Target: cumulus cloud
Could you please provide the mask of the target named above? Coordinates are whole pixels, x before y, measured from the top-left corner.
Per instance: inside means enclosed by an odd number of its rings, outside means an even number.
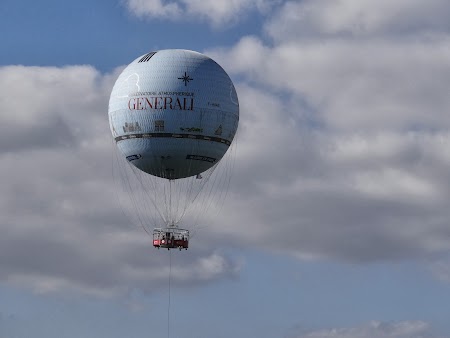
[[[365,11],[364,2],[347,1],[311,1],[287,2],[276,12],[266,28],[273,40],[270,44],[260,37],[246,36],[230,49],[222,48],[207,51],[235,77],[243,80],[238,89],[241,106],[241,124],[235,180],[239,186],[251,186],[252,190],[242,191],[236,188],[228,213],[233,219],[224,221],[220,230],[228,234],[241,231],[239,240],[306,258],[323,257],[348,261],[366,261],[400,259],[447,252],[450,248],[447,226],[450,215],[447,210],[449,157],[446,151],[450,137],[449,100],[448,94],[450,66],[448,54],[449,38],[446,23],[440,21],[441,12],[448,4],[435,0],[424,11],[436,19],[431,29],[431,20],[404,19],[415,23],[416,39],[394,27],[395,20],[388,17],[376,24],[369,35],[357,36],[344,31],[347,24],[339,23],[332,29],[317,26],[320,18],[336,11],[337,20],[351,23],[356,12]],[[405,1],[377,3],[374,15],[390,8],[394,12],[400,12],[408,7]],[[233,222],[253,225],[258,231],[234,228]],[[418,13],[425,5],[412,1],[410,10]],[[308,36],[303,35],[298,22],[311,29]],[[247,199],[245,204],[237,202],[242,193]]]
[[[393,38],[405,34],[409,36],[426,35],[435,32],[448,32],[450,28],[446,15],[450,8],[449,2],[442,0],[429,0],[426,5],[422,2],[417,0],[404,0],[394,1],[384,0],[375,2],[370,0],[342,0],[338,1],[330,0],[307,0],[305,1],[288,1],[282,6],[277,14],[273,16],[266,26],[267,33],[277,41],[297,40],[301,38],[312,38],[316,37],[325,38],[335,37],[339,38],[349,36],[363,38],[372,37],[378,35],[388,35]]]
[[[240,132],[233,188],[223,213],[228,216],[214,221],[219,224],[214,231],[238,237],[240,241],[273,250],[289,252],[303,258],[320,257],[350,261],[386,260],[418,257],[432,253],[444,252],[450,248],[447,226],[449,215],[446,205],[449,194],[447,187],[449,158],[442,151],[450,141],[450,134],[445,130],[430,133],[417,131],[401,132],[378,130],[374,133],[340,132],[310,128],[307,121],[307,114],[302,118],[302,106],[291,106],[280,98],[262,91],[241,87],[242,128]]]
[[[126,293],[134,287],[149,292],[165,285],[168,275],[167,267],[168,255],[154,253],[149,236],[125,217],[116,200],[117,189],[111,173],[113,147],[107,117],[109,94],[118,72],[103,75],[91,66],[41,67],[8,66],[0,68],[0,83],[2,116],[0,126],[2,140],[0,150],[1,169],[0,222],[0,281],[31,288],[39,293],[73,291],[104,297]],[[190,249],[188,258],[180,254],[173,259],[173,284],[194,285],[234,276],[239,270],[239,264],[219,253],[206,248],[202,252]]]
[[[221,50],[212,54],[230,71],[244,75],[248,80],[273,90],[282,91],[301,98],[321,121],[329,127],[352,130],[359,129],[401,129],[418,127],[431,128],[450,127],[450,119],[446,109],[450,104],[446,89],[450,85],[448,77],[450,66],[447,47],[450,42],[449,38],[428,42],[404,42],[374,41],[334,40],[323,43],[319,41],[304,43],[283,43],[271,48],[255,37],[245,37],[229,51]]]
[[[356,338],[406,338],[439,337],[432,333],[428,323],[421,321],[412,321],[390,322],[386,323],[377,321],[373,321],[361,326],[353,328],[338,328],[326,329],[304,333],[297,335],[293,335],[293,337],[300,338]]]
[[[440,31],[431,38],[403,36],[401,30],[392,28],[393,20],[371,25],[372,33],[363,37],[340,33],[347,24],[336,24],[334,29],[317,28],[313,23],[308,23],[312,33],[308,36],[290,34],[299,28],[292,16],[310,6],[309,22],[314,22],[336,6],[353,8],[347,14],[365,9],[354,1],[287,2],[274,16],[267,29],[273,39],[271,44],[256,36],[245,36],[233,47],[206,51],[234,77],[240,101],[241,117],[237,141],[236,163],[231,188],[220,215],[205,215],[205,224],[214,224],[202,232],[206,248],[189,250],[189,256],[179,254],[173,265],[174,283],[193,285],[236,276],[241,264],[210,248],[243,245],[249,248],[287,253],[303,259],[322,258],[355,262],[431,257],[447,253],[450,248],[448,199],[450,128],[448,87],[450,67],[448,51],[450,40],[438,18],[443,2],[431,1],[437,19],[434,25],[417,20],[416,32]],[[105,75],[88,66],[49,68],[13,66],[0,68],[1,107],[2,111],[0,152],[2,185],[0,197],[0,280],[32,287],[40,293],[68,289],[106,296],[126,292],[129,286],[149,291],[163,285],[167,274],[166,262],[150,253],[149,240],[141,230],[124,226],[128,220],[114,202],[115,188],[111,176],[112,147],[106,115],[109,93],[117,73]],[[156,7],[164,15],[186,9],[191,14],[197,13],[195,2],[147,2],[128,1],[129,9],[152,16]],[[238,6],[219,10],[236,13],[248,7],[263,6],[264,2],[244,2]],[[383,2],[379,5],[402,9],[406,2]],[[283,21],[285,34],[276,31],[273,25]],[[445,265],[436,265],[445,280]],[[396,31],[395,40],[386,31]]]
[[[201,17],[215,26],[238,22],[247,13],[252,11],[265,12],[272,6],[280,1],[254,0],[209,0],[205,1],[199,0],[175,0],[171,1],[157,0],[126,0],[125,2],[127,7],[130,12],[139,17],[146,18],[144,17],[172,20],[183,20]]]

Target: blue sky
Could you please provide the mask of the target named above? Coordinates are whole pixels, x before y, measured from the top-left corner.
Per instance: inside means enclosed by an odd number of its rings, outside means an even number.
[[[259,17],[231,27],[211,27],[207,22],[186,20],[180,22],[154,19],[139,18],[126,10],[125,2],[100,0],[87,6],[85,2],[64,2],[53,0],[46,0],[40,3],[25,1],[20,2],[5,0],[0,6],[3,20],[0,24],[3,31],[9,33],[2,35],[3,50],[1,64],[18,64],[46,66],[59,66],[79,64],[90,64],[102,71],[110,71],[117,66],[125,64],[137,56],[154,49],[179,48],[201,50],[208,46],[229,45],[237,41],[244,34],[257,34],[260,30],[262,19]]]
[[[0,163],[0,338],[166,337],[168,305],[167,253],[152,249],[150,239],[119,212],[111,169],[113,150],[107,116],[109,94],[120,70],[135,58],[150,51],[167,48],[185,48],[205,53],[223,66],[235,83],[240,103],[240,122],[232,183],[220,214],[204,214],[204,226],[192,241],[189,251],[173,253],[170,312],[172,337],[336,338],[449,337],[450,271],[449,190],[450,106],[450,43],[449,4],[442,0],[419,1],[327,0],[278,1],[260,0],[221,1],[205,0],[108,0],[67,2],[2,0],[0,7]]]

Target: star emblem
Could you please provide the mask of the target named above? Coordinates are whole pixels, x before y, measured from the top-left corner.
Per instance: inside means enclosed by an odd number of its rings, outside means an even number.
[[[185,71],[184,76],[177,78],[183,81],[185,85],[186,87],[187,85],[187,83],[192,80],[194,79],[192,78],[188,75],[187,76],[187,71],[186,73]]]

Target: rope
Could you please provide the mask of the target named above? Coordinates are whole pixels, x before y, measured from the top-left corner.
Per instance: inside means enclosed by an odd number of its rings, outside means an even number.
[[[169,274],[168,293],[168,300],[167,319],[167,337],[170,338],[170,315],[171,297],[171,273],[172,265],[171,250],[169,250]]]

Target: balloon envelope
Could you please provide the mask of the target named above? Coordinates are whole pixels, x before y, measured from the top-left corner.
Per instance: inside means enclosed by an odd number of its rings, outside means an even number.
[[[215,165],[224,156],[236,133],[239,119],[239,107],[237,95],[233,83],[227,74],[215,61],[204,55],[193,51],[174,49],[148,53],[138,58],[125,68],[116,81],[111,94],[108,112],[111,131],[118,147],[122,154],[133,165],[148,174],[173,180],[198,175]]]

